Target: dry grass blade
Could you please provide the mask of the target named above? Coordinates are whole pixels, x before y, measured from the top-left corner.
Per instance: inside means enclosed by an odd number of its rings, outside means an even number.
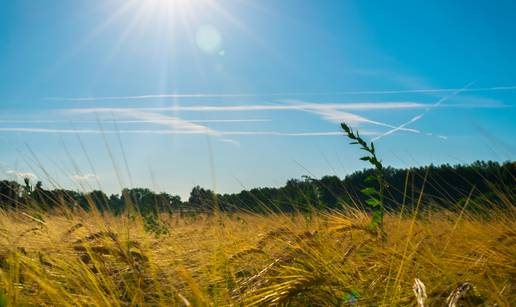
[[[233,293],[237,297],[243,293],[249,288],[253,287],[255,288],[259,287],[261,283],[265,280],[265,277],[270,275],[273,270],[282,265],[291,261],[293,259],[290,257],[282,257],[275,260],[266,267],[262,269],[259,273],[247,279],[240,284],[239,288],[234,290]]]
[[[423,282],[417,278],[415,278],[413,288],[414,295],[416,296],[417,303],[419,307],[425,307],[425,302],[427,298],[426,289],[426,288]]]
[[[69,236],[77,230],[83,227],[84,227],[83,223],[78,223],[74,225],[63,234],[62,237],[63,239]]]
[[[460,299],[463,298],[472,287],[470,283],[466,282],[462,283],[453,290],[448,297],[446,301],[448,307],[456,307]]]
[[[85,242],[90,242],[100,238],[108,238],[114,240],[118,239],[117,238],[117,235],[114,233],[110,231],[102,231],[90,235],[84,238],[76,240],[74,243],[75,244],[81,244]]]
[[[234,260],[239,259],[252,254],[260,254],[265,255],[265,254],[262,250],[255,248],[250,248],[233,255],[228,259],[229,262],[236,261]]]
[[[262,249],[273,239],[279,238],[287,236],[291,236],[295,234],[289,229],[285,227],[281,227],[279,228],[268,232],[256,243],[257,249]]]
[[[30,215],[24,212],[21,212],[22,215],[42,225],[45,225],[46,227],[46,223],[40,219],[36,217]]]

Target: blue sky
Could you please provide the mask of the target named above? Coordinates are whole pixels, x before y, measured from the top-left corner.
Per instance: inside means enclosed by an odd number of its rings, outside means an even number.
[[[28,175],[48,186],[87,190],[100,187],[109,192],[117,192],[123,187],[146,187],[186,196],[195,184],[228,193],[256,186],[278,186],[292,177],[334,175],[342,176],[367,166],[357,159],[361,153],[349,145],[340,132],[338,122],[345,121],[375,142],[384,163],[397,167],[446,163],[467,163],[478,159],[513,160],[516,154],[516,60],[516,4],[512,1],[337,1],[136,0],[14,1],[0,0],[0,178],[19,179]]]

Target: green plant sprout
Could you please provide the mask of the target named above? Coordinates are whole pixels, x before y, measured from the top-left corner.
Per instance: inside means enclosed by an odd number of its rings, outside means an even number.
[[[358,131],[354,132],[351,127],[344,123],[341,123],[341,127],[346,133],[348,138],[353,141],[349,144],[360,145],[362,150],[366,151],[368,155],[361,157],[360,160],[369,162],[375,168],[375,175],[367,176],[364,182],[371,185],[361,190],[361,192],[368,197],[366,203],[372,208],[372,217],[369,226],[369,230],[385,239],[384,225],[383,221],[385,208],[384,207],[384,194],[387,184],[383,176],[383,166],[380,160],[377,159],[374,143],[372,142],[368,145],[366,141],[361,138]],[[376,185],[370,184],[376,182]]]

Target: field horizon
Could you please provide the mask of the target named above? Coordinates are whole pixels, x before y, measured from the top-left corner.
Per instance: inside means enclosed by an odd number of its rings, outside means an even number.
[[[0,203],[2,208],[31,208],[31,203],[35,204],[37,209],[46,210],[56,207],[63,207],[89,209],[93,206],[102,211],[122,212],[130,201],[139,211],[150,212],[190,211],[205,212],[214,210],[262,212],[277,211],[283,212],[302,211],[310,211],[314,209],[342,209],[342,203],[352,204],[353,209],[366,209],[365,199],[360,190],[367,186],[365,181],[375,170],[366,168],[341,177],[334,175],[326,175],[316,179],[308,175],[304,175],[297,179],[290,179],[283,185],[275,187],[257,187],[233,193],[218,193],[208,188],[193,186],[188,198],[184,199],[177,195],[162,191],[158,192],[148,188],[123,188],[120,193],[107,194],[100,189],[89,186],[89,191],[84,186],[75,190],[62,188],[56,180],[51,179],[53,189],[48,189],[38,179],[23,177],[17,180],[0,180]],[[470,164],[451,164],[432,165],[399,169],[387,166],[383,171],[390,185],[389,195],[385,201],[388,208],[399,211],[401,202],[415,203],[415,198],[425,187],[426,198],[431,198],[437,208],[453,209],[447,203],[463,203],[467,197],[484,201],[489,197],[493,201],[499,197],[495,194],[512,193],[513,185],[516,174],[516,162],[476,161]],[[295,203],[295,206],[288,206],[288,203]]]
[[[284,193],[289,207],[274,204],[278,196],[265,203],[262,190],[243,191],[258,200],[259,208],[222,205],[223,196],[205,192],[202,197],[194,192],[189,202],[182,203],[178,198],[164,198],[175,202],[176,208],[159,203],[159,194],[141,195],[146,189],[125,190],[124,206],[114,210],[99,202],[98,192],[82,195],[86,205],[72,202],[67,190],[47,191],[40,186],[19,185],[17,204],[3,192],[3,207],[0,211],[0,285],[0,303],[4,306],[38,305],[87,306],[130,306],[286,305],[293,306],[317,305],[340,306],[376,305],[461,306],[510,306],[515,299],[513,282],[516,271],[515,194],[515,162],[497,163],[477,162],[468,166],[421,167],[419,187],[410,174],[418,174],[418,169],[390,170],[393,180],[397,171],[404,175],[402,201],[394,207],[395,198],[384,200],[386,207],[381,235],[371,224],[374,213],[364,199],[340,198],[326,186],[327,193],[320,193],[329,181],[303,180],[301,185],[280,188],[275,194]],[[443,169],[458,191],[470,191],[451,203],[452,193],[447,193],[447,197],[427,193],[437,183],[444,184]],[[371,172],[366,170],[347,178],[352,186],[364,180]],[[324,206],[321,200],[327,200],[331,194],[338,205]],[[487,178],[505,179],[489,182]]]

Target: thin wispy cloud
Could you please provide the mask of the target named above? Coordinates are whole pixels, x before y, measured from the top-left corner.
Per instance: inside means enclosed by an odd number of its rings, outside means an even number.
[[[151,120],[120,120],[115,118],[111,120],[57,120],[53,119],[47,120],[38,120],[20,119],[16,119],[0,120],[0,123],[13,124],[50,124],[69,123],[90,124],[107,123],[111,123],[115,122],[118,124],[127,124],[150,123],[155,122]],[[187,119],[188,122],[195,123],[239,123],[270,122],[270,119]]]
[[[15,127],[11,127],[7,128],[0,128],[0,132],[10,132],[31,133],[54,134],[118,134],[116,133],[125,134],[204,134],[204,132],[196,130],[192,131],[188,130],[147,130],[143,129],[139,130],[115,130],[93,129],[55,129],[37,128]]]
[[[416,109],[425,109],[424,115],[431,108],[442,107],[444,102],[455,95],[453,93],[432,104],[407,101],[380,102],[322,103],[315,103],[286,100],[280,104],[204,105],[177,105],[165,107],[115,108],[104,107],[94,108],[75,108],[63,109],[68,114],[111,114],[114,118],[111,122],[122,123],[147,123],[165,126],[170,129],[164,130],[134,129],[111,130],[93,129],[56,129],[25,127],[6,127],[0,128],[0,132],[53,133],[60,134],[95,134],[102,133],[111,134],[115,133],[128,134],[201,134],[218,137],[236,135],[265,135],[288,136],[325,136],[338,134],[338,132],[313,132],[293,133],[253,131],[221,131],[209,127],[203,124],[221,122],[229,123],[260,122],[271,121],[267,119],[206,119],[187,120],[174,116],[166,115],[162,112],[242,112],[265,111],[301,111],[308,112],[318,115],[321,119],[333,123],[347,122],[351,124],[368,124],[391,129],[382,134],[376,134],[375,140],[399,131],[404,131],[414,133],[423,133],[416,129],[406,127],[419,120],[422,116],[416,116],[409,121],[399,126],[371,119],[348,111],[391,110]],[[70,122],[97,123],[110,122],[109,120],[86,121],[70,121]],[[34,123],[52,123],[52,120],[34,120]],[[422,134],[444,138],[446,137],[426,132]],[[237,143],[235,140],[221,140],[227,143]],[[11,120],[11,123],[16,123],[16,120]],[[468,89],[460,89],[464,91]]]
[[[271,119],[206,119],[198,120],[186,119],[190,122],[195,123],[244,123],[263,122],[271,122]],[[127,123],[131,123],[131,121],[125,121],[126,124]],[[145,122],[150,122],[148,121],[141,121],[142,123]],[[123,123],[124,123],[124,121],[119,121]],[[136,122],[138,121],[134,121],[132,122]]]
[[[385,123],[369,119],[363,116],[358,115],[353,113],[340,111],[338,109],[326,108],[319,109],[309,108],[314,104],[302,103],[296,101],[297,105],[306,105],[309,107],[301,110],[310,112],[319,115],[323,119],[332,123],[340,123],[344,122],[348,123],[352,125],[357,125],[365,123],[390,128],[395,128],[395,126]],[[419,133],[419,131],[414,129],[403,129],[406,131]],[[367,107],[371,107],[368,104]]]
[[[397,128],[393,125],[369,119],[359,115],[351,113],[338,111],[325,111],[319,113],[322,117],[331,122],[335,123],[339,123],[346,122],[352,125],[356,125],[364,123],[375,125],[382,127],[391,128]],[[420,133],[420,131],[416,129],[402,127],[400,130],[403,131],[416,133]]]
[[[309,110],[380,110],[426,108],[431,105],[413,102],[365,102],[363,103],[313,103],[291,104],[282,104],[228,105],[223,106],[219,105],[203,105],[193,106],[177,105],[165,107],[129,108],[110,108],[106,107],[94,108],[78,108],[64,109],[66,112],[84,114],[107,113],[113,113],[134,112],[138,111],[143,112],[164,112],[168,111],[173,112],[186,112],[190,111],[195,112],[231,112],[254,111]]]
[[[382,122],[370,119],[363,116],[348,112],[340,111],[336,109],[326,109],[314,110],[309,108],[303,110],[319,115],[322,119],[336,124],[344,122],[354,126],[357,126],[361,124],[370,124],[378,126],[387,128],[391,128],[391,130],[409,132],[419,134],[423,133],[419,130],[410,128],[406,128],[406,126],[411,123],[406,123],[406,125],[396,126]],[[304,105],[312,105],[309,103],[305,103],[301,101],[297,100],[288,100],[285,102],[290,102],[291,104]],[[435,135],[430,132],[425,132],[422,134],[429,136],[433,136],[437,137],[441,139],[447,139],[446,136],[439,135]],[[437,107],[441,106],[445,99],[438,103],[426,106],[429,106],[425,109],[428,110],[432,107]],[[449,95],[448,99],[449,98],[453,95]],[[368,104],[366,107],[370,107]]]
[[[168,108],[152,108],[153,112],[147,111],[151,108],[104,108],[82,109],[75,109],[69,110],[70,112],[85,113],[102,113],[123,114],[148,120],[155,124],[167,124],[170,117],[156,113],[158,111],[190,111],[213,112],[255,111],[283,111],[287,110],[302,111],[306,111],[317,114],[325,120],[332,122],[339,122],[366,123],[389,128],[395,128],[395,126],[388,124],[368,119],[362,116],[347,112],[337,111],[342,109],[351,110],[375,110],[394,109],[417,108],[423,108],[428,106],[423,104],[408,102],[365,103],[358,103],[336,104],[338,103],[322,104],[298,102],[278,105],[243,105],[221,106],[172,106]],[[219,131],[212,130],[207,132],[207,134],[220,135]],[[419,133],[416,129],[402,129],[402,130]]]
[[[221,142],[226,143],[231,145],[240,146],[240,143],[237,141],[231,139],[227,139],[223,138],[222,137]]]
[[[126,111],[118,111],[119,115],[124,115],[128,117],[133,117],[142,120],[148,121],[157,124],[164,125],[168,127],[182,131],[190,131],[197,132],[201,134],[214,135],[214,136],[218,135],[218,131],[215,130],[203,125],[172,116],[168,116],[158,113],[147,112],[135,110],[130,110]]]
[[[442,104],[438,105],[418,102],[406,102],[366,102],[352,103],[348,102],[336,103],[305,103],[295,104],[291,103],[283,104],[252,104],[230,105],[198,105],[194,106],[188,105],[176,105],[164,107],[141,107],[119,108],[106,107],[84,108],[73,108],[63,109],[63,111],[70,113],[84,114],[107,113],[115,113],[140,111],[143,112],[240,112],[263,111],[272,111],[311,110],[315,111],[322,110],[347,110],[352,111],[385,110],[408,109],[422,109],[439,107],[470,108],[492,108],[509,107],[502,104],[492,105],[494,104],[450,104],[446,105]],[[291,100],[282,100],[288,102]]]
[[[324,119],[333,123],[340,123],[344,122],[349,124],[353,126],[357,126],[364,123],[378,126],[382,127],[391,128],[391,130],[409,132],[419,134],[423,133],[425,135],[430,136],[434,136],[438,138],[446,140],[448,137],[441,135],[436,135],[432,133],[428,132],[424,132],[424,133],[419,130],[410,128],[406,128],[411,122],[400,126],[396,126],[389,124],[369,119],[365,117],[352,113],[333,110],[326,110],[320,111],[313,112],[319,115]],[[377,137],[381,134],[376,134]]]
[[[431,88],[428,89],[394,90],[376,90],[354,91],[314,92],[286,92],[264,93],[240,93],[218,94],[214,93],[210,94],[203,93],[183,94],[172,93],[170,94],[156,94],[144,95],[122,96],[79,97],[49,97],[44,99],[51,101],[87,102],[115,100],[144,100],[170,98],[237,98],[260,97],[296,96],[325,96],[348,95],[375,95],[398,94],[423,93],[451,93],[460,89],[458,88]],[[501,91],[511,91],[516,90],[516,85],[508,86],[496,86],[488,87],[469,88],[463,91],[465,92]]]
[[[22,172],[13,170],[10,170],[6,171],[7,176],[8,175],[13,176],[19,179],[22,179],[27,178],[31,180],[36,180],[37,178],[37,177],[34,173],[30,172]]]
[[[411,102],[388,102],[378,103],[372,102],[350,103],[308,103],[296,101],[291,103],[281,104],[234,105],[224,106],[212,105],[190,106],[177,105],[168,107],[148,108],[81,108],[65,109],[66,112],[76,114],[109,114],[127,119],[121,120],[115,122],[138,123],[150,123],[169,127],[171,130],[122,130],[110,131],[104,130],[105,133],[144,134],[204,134],[219,137],[223,135],[258,135],[311,136],[335,135],[334,132],[326,133],[315,132],[310,134],[292,134],[281,132],[256,132],[238,131],[226,132],[213,129],[201,124],[203,121],[184,120],[178,117],[165,115],[159,112],[172,111],[172,112],[185,111],[210,112],[264,111],[305,111],[316,114],[324,120],[334,123],[347,122],[353,124],[370,124],[393,129],[397,126],[367,118],[363,116],[348,112],[344,112],[341,110],[385,110],[430,108],[434,105]],[[32,132],[37,133],[98,133],[98,131],[91,129],[70,130],[64,129],[20,128],[0,128],[0,131]],[[399,130],[420,134],[420,130],[402,127],[398,127]],[[233,122],[242,122],[247,120],[232,119]],[[130,120],[126,118],[134,118]],[[232,140],[228,141],[237,142]]]
[[[84,181],[99,180],[100,178],[99,176],[94,174],[89,173],[81,175],[79,174],[75,174],[69,177],[72,179],[78,181]]]
[[[220,137],[221,133],[216,130],[200,124],[189,121],[173,116],[169,116],[158,113],[153,112],[133,111],[119,112],[123,115],[136,118],[139,120],[144,120],[154,124],[166,126],[173,129],[177,131],[191,132],[194,134],[204,134],[210,136]],[[230,142],[233,144],[238,143],[237,141],[225,138],[221,140],[226,143]]]
[[[14,127],[10,128],[0,128],[0,132],[38,133],[53,134],[146,134],[169,135],[201,135],[206,134],[202,131],[194,130],[148,130],[142,129],[136,130],[115,130],[93,129],[51,129],[35,128]],[[297,136],[342,136],[342,132],[338,131],[329,131],[315,132],[311,131],[305,132],[289,132],[267,131],[217,131],[217,136]],[[379,132],[364,131],[360,134],[367,135],[379,135]],[[224,142],[233,141],[224,138]]]
[[[341,136],[344,134],[339,131],[334,131],[312,132],[287,132],[265,131],[229,131],[224,133],[224,135],[238,136],[239,135],[251,135],[260,136],[258,135],[267,136],[281,136],[302,137],[328,136]],[[361,135],[367,135],[371,136],[378,135],[380,134],[378,132],[370,131],[365,131],[361,131]]]
[[[359,115],[353,113],[340,111],[336,109],[324,107],[320,109],[313,109],[313,103],[309,103],[301,102],[297,100],[289,100],[290,104],[298,106],[307,106],[307,109],[301,108],[301,110],[316,114],[320,116],[324,120],[328,121],[332,123],[340,123],[345,122],[351,125],[356,126],[362,124],[370,124],[388,128],[396,128],[395,126],[382,122],[372,120],[363,116]],[[401,127],[400,130],[415,133],[421,133],[419,130],[408,128]],[[367,109],[372,107],[369,103],[364,106]],[[395,105],[391,104],[390,107],[395,107]],[[333,107],[333,104],[328,105]],[[429,132],[428,135],[432,135]]]
[[[340,132],[308,132],[296,133],[257,131],[222,131],[208,127],[202,123],[226,122],[231,123],[271,121],[267,119],[231,119],[187,120],[174,116],[166,115],[162,112],[238,112],[269,111],[298,111],[309,112],[317,115],[323,120],[334,123],[347,122],[351,124],[368,124],[391,129],[382,134],[376,133],[369,135],[376,135],[375,140],[399,131],[404,131],[414,133],[420,133],[441,138],[445,137],[427,132],[425,133],[407,126],[417,121],[432,108],[442,107],[444,102],[459,92],[455,92],[440,99],[437,103],[431,104],[406,101],[382,102],[328,103],[316,103],[287,100],[280,104],[204,105],[177,105],[166,107],[116,108],[105,107],[93,108],[71,108],[62,110],[70,114],[109,114],[115,117],[111,122],[124,123],[147,123],[165,126],[169,128],[165,130],[133,129],[112,130],[94,129],[54,129],[27,127],[8,127],[0,128],[0,132],[53,133],[97,134],[102,133],[111,134],[115,133],[128,134],[202,134],[222,138],[222,136],[249,135],[304,136],[321,136],[336,135]],[[402,110],[404,109],[424,109],[425,112],[398,126],[368,118],[362,115],[358,115],[348,111],[395,110]],[[225,143],[237,143],[236,141],[228,139],[220,139]],[[105,120],[98,120],[97,124],[111,121]],[[90,123],[96,121],[81,121]],[[464,91],[468,89],[460,89]]]

